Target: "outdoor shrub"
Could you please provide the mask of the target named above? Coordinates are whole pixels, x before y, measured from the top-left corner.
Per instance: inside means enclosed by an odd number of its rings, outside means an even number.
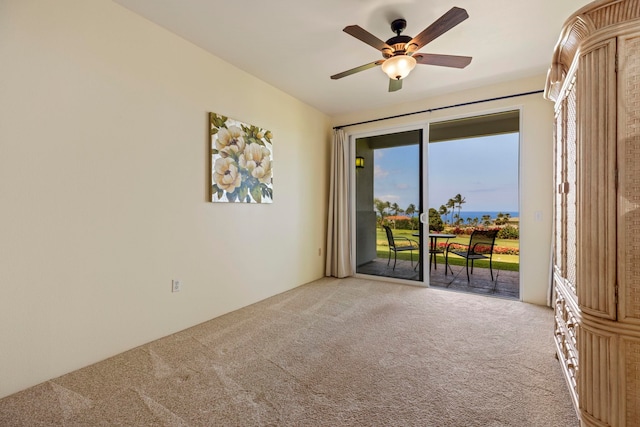
[[[432,231],[441,231],[444,229],[444,225],[440,215],[434,208],[430,208],[429,211],[429,230]]]
[[[478,226],[472,227],[474,226],[463,227],[457,226],[447,231],[453,233],[451,234],[462,235],[470,235],[472,234],[474,230],[492,230],[496,229],[500,230],[497,228],[489,228],[482,226]]]
[[[519,248],[512,247],[496,246],[495,245],[493,254],[512,255],[519,255]]]
[[[408,229],[412,229],[411,224],[412,223],[408,220],[397,220],[395,226],[396,229],[400,229],[404,230]]]
[[[515,247],[494,246],[493,250],[493,254],[512,255],[519,255],[519,248]],[[465,250],[467,246],[464,244],[453,243],[451,248],[456,250],[460,249]],[[489,247],[477,247],[475,252],[482,253],[488,253]],[[443,242],[437,244],[437,248],[441,250],[445,250],[447,246],[447,243]]]
[[[476,228],[472,227],[463,227],[457,226],[451,230],[452,235],[453,234],[460,235],[470,235],[473,231]]]
[[[519,228],[515,227],[511,225],[507,225],[507,226],[501,228],[498,233],[497,238],[502,239],[519,239]]]

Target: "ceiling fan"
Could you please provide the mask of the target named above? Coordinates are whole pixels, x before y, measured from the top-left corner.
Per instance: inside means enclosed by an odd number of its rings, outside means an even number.
[[[396,19],[391,24],[391,30],[397,34],[385,42],[370,33],[357,25],[346,26],[343,31],[371,46],[379,50],[384,58],[331,76],[335,80],[381,65],[382,70],[390,77],[389,92],[397,91],[402,88],[402,81],[417,64],[422,64],[458,68],[464,68],[471,62],[472,58],[467,56],[462,56],[420,53],[416,51],[454,27],[469,17],[465,9],[453,7],[414,38],[401,34],[406,27],[406,19]]]

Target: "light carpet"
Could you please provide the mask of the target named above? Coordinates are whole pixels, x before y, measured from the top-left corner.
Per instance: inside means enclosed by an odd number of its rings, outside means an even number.
[[[325,278],[52,380],[0,400],[0,426],[95,426],[99,425],[154,426],[532,426],[570,427],[579,425],[557,360],[554,356],[552,309],[515,301],[352,278],[343,279]]]

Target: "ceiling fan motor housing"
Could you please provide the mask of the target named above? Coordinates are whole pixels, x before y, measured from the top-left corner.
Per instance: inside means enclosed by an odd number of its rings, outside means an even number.
[[[382,52],[384,58],[388,58],[392,56],[398,55],[402,55],[406,54],[407,48],[407,44],[413,39],[410,36],[398,35],[387,40],[386,42],[393,50],[383,49]]]
[[[382,54],[385,59],[393,56],[406,54],[407,49],[407,45],[412,39],[412,37],[400,34],[406,29],[406,20],[401,18],[394,20],[391,24],[391,30],[397,34],[391,38],[386,41],[386,44],[392,48],[391,50],[387,49],[382,49]]]

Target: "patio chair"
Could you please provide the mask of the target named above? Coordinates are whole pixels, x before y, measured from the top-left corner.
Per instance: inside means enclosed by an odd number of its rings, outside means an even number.
[[[445,276],[447,273],[447,269],[451,269],[448,264],[448,258],[450,253],[457,255],[466,259],[466,270],[468,282],[470,281],[469,264],[471,260],[471,274],[473,274],[473,269],[474,261],[480,259],[488,259],[492,282],[494,279],[492,269],[492,255],[498,230],[474,230],[471,235],[468,245],[452,242],[447,245],[445,251]]]
[[[388,266],[390,262],[391,253],[393,250],[394,256],[394,263],[393,270],[395,270],[397,258],[397,252],[410,251],[411,266],[413,267],[413,250],[419,250],[419,244],[415,241],[405,237],[394,237],[391,228],[383,224],[383,227],[385,230],[388,242],[389,249]]]

